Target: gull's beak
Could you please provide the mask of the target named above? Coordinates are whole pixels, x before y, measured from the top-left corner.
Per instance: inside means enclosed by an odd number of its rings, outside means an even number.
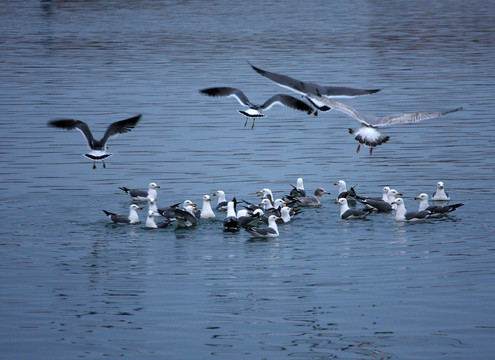
[[[160,188],[160,186],[158,185],[156,185],[156,188]]]
[[[335,182],[334,185],[338,185],[338,182]]]
[[[397,195],[402,196],[404,195],[401,193],[397,193]]]
[[[327,191],[325,191],[324,194],[329,194],[330,196],[331,193]]]
[[[194,207],[198,206],[195,204],[197,203],[191,203],[190,205]]]
[[[416,197],[413,199],[418,200],[420,199],[420,197]]]
[[[398,204],[396,203],[398,202],[394,201],[390,204]]]
[[[141,207],[136,208],[139,210],[140,210],[144,209]]]
[[[264,193],[261,191],[257,191],[256,194],[258,196],[260,196]]]
[[[213,196],[217,196],[217,195],[216,191],[214,194],[213,192]]]
[[[263,205],[263,203],[259,203],[259,206]]]
[[[281,217],[277,217],[277,220],[282,220],[282,218]]]
[[[336,201],[335,204],[340,204],[340,202],[338,201]]]

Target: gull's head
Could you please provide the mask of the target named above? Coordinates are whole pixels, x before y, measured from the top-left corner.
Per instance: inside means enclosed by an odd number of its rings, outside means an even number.
[[[190,200],[185,200],[182,205],[182,206],[184,209],[188,206],[195,206],[197,205]]]
[[[224,191],[220,190],[216,191],[218,192],[213,193],[213,196],[225,197],[225,195]]]
[[[391,190],[390,189],[388,186],[384,186],[382,190],[384,194],[389,194],[387,193]]]
[[[151,218],[154,216],[154,212],[151,210],[149,210],[147,215],[150,219]]]
[[[156,189],[161,187],[155,183],[154,184],[153,182],[149,184],[149,189]]]
[[[444,183],[441,181],[437,183],[437,188],[439,189],[443,189],[444,187]]]
[[[347,205],[347,199],[343,198],[338,199],[335,203],[338,204],[340,204],[342,206]]]
[[[297,179],[296,188],[300,189],[304,189],[303,180],[301,177]]]
[[[277,220],[281,219],[281,218],[275,215],[270,215],[268,219],[269,222],[275,222]]]
[[[131,204],[130,207],[131,210],[140,210],[143,208],[135,204]]]
[[[390,196],[402,196],[402,193],[399,192],[394,189],[390,189],[387,194]]]
[[[156,199],[154,197],[148,196],[148,202],[150,205],[154,205],[156,203]]]
[[[344,180],[340,180],[336,182],[335,181],[334,185],[342,187],[345,187],[346,186],[346,182]]]
[[[314,195],[317,196],[322,196],[324,194],[330,194],[330,192],[328,192],[324,189],[322,188],[318,188],[314,191]]]
[[[275,208],[279,208],[285,205],[288,205],[288,203],[282,199],[276,199],[274,202],[274,206]]]
[[[203,196],[203,201],[210,202],[211,200],[210,196],[207,194]]]
[[[404,202],[402,198],[397,198],[396,200],[391,203],[392,204],[397,204],[399,206],[404,204]]]
[[[428,199],[428,195],[426,193],[422,193],[418,196],[414,198],[417,200],[425,200],[427,201]]]
[[[259,205],[260,206],[270,206],[271,204],[270,200],[268,199],[263,199]]]

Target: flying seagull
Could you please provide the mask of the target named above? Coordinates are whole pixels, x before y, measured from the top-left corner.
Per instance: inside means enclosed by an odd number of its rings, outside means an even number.
[[[104,159],[114,154],[107,153],[108,148],[107,143],[109,139],[120,134],[126,133],[132,130],[140,120],[141,114],[133,117],[110,124],[102,138],[98,140],[94,138],[87,124],[83,121],[71,119],[61,119],[50,121],[48,122],[48,126],[70,130],[77,129],[83,134],[87,141],[91,152],[82,155],[94,161],[93,162],[93,169],[96,169],[96,161],[102,161],[104,169],[105,165]]]
[[[329,111],[332,107],[327,105],[316,98],[312,96],[314,95],[330,98],[351,98],[364,95],[372,94],[381,90],[379,89],[374,89],[370,90],[345,87],[324,86],[311,82],[305,82],[280,74],[263,70],[255,66],[248,62],[253,69],[261,75],[276,83],[280,86],[288,89],[306,97],[311,104],[321,111]]]
[[[326,104],[330,107],[347,115],[353,118],[361,123],[361,127],[355,129],[349,128],[349,134],[355,134],[355,138],[359,143],[357,150],[358,153],[362,143],[370,148],[370,155],[372,154],[373,148],[382,144],[388,141],[390,137],[382,134],[376,129],[396,125],[417,123],[425,120],[439,117],[462,110],[462,107],[441,112],[422,112],[399,114],[391,115],[380,117],[368,114],[362,114],[353,108],[340,102],[334,101],[324,97],[315,95],[316,99]]]
[[[213,87],[200,90],[201,93],[214,97],[234,97],[242,105],[250,108],[246,110],[238,110],[238,112],[246,116],[246,121],[244,125],[245,127],[249,118],[253,118],[253,123],[251,129],[254,128],[256,118],[264,117],[263,111],[269,110],[273,105],[282,105],[297,110],[304,111],[311,115],[313,109],[307,104],[305,102],[288,95],[282,94],[277,94],[271,97],[261,105],[251,103],[245,94],[241,90],[230,87]]]

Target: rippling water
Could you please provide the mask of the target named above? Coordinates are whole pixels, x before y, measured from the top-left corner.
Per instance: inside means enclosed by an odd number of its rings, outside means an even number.
[[[272,1],[235,2],[72,1],[8,2],[1,7],[0,196],[2,207],[0,245],[0,301],[1,359],[51,358],[228,359],[349,359],[488,358],[495,351],[493,218],[494,134],[493,112],[495,32],[493,4],[480,1],[405,2],[355,1],[335,5],[325,1],[291,3]],[[164,206],[188,198],[199,203],[202,195],[222,188],[228,195],[256,202],[255,191],[269,186],[279,198],[300,175],[309,190],[321,186],[332,192],[320,209],[308,209],[291,223],[281,228],[278,240],[255,241],[245,232],[229,235],[221,231],[222,215],[191,230],[147,230],[142,226],[116,226],[108,223],[101,209],[123,213],[131,202],[117,187],[146,187],[151,180],[160,184],[159,203]],[[198,89],[213,86],[237,86],[258,104],[282,89],[250,70],[248,59],[261,68],[327,84],[383,89],[378,94],[345,102],[364,112],[379,115],[415,111],[435,111],[464,106],[464,111],[424,123],[386,129],[392,139],[369,156],[366,151],[356,154],[356,143],[346,130],[355,123],[342,114],[331,112],[313,117],[275,106],[251,131],[237,111],[241,106],[231,99],[211,99],[198,94]],[[363,221],[339,221],[333,182],[342,178],[365,194],[377,194],[387,184],[403,192],[409,209],[418,206],[411,198],[422,192],[433,193],[436,182],[443,179],[455,202],[466,203],[450,217],[416,224],[397,224],[390,215],[374,215]],[[92,170],[81,134],[45,127],[48,120],[70,116],[87,122],[98,137],[110,123],[142,112],[142,121],[132,132],[111,140],[107,169]]]

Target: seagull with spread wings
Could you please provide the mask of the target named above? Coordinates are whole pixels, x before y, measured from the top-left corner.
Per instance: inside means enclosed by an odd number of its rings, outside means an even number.
[[[309,102],[320,111],[329,111],[331,108],[311,95],[313,94],[329,98],[352,98],[358,96],[368,95],[380,91],[380,89],[361,89],[337,86],[325,86],[312,82],[301,81],[285,75],[267,71],[257,67],[248,62],[252,69],[264,77],[274,82],[280,86],[288,89],[306,97]],[[318,115],[316,111],[314,115]]]
[[[361,123],[361,127],[354,129],[349,127],[349,133],[355,135],[355,139],[360,143],[356,151],[359,152],[361,144],[370,147],[370,155],[372,154],[373,148],[382,144],[388,141],[390,137],[379,132],[378,129],[403,124],[411,124],[434,118],[440,117],[450,113],[456,112],[462,110],[462,107],[441,112],[421,112],[398,114],[379,117],[369,114],[362,114],[353,108],[342,103],[317,95],[310,95],[332,108],[345,114],[353,118]]]
[[[138,115],[133,117],[110,124],[102,138],[98,140],[94,138],[87,124],[83,121],[72,119],[61,119],[50,121],[48,122],[48,126],[71,130],[76,129],[80,131],[88,142],[88,145],[91,151],[83,155],[93,161],[93,169],[96,169],[96,161],[102,161],[104,169],[105,167],[104,159],[113,155],[114,154],[106,153],[108,148],[107,143],[110,139],[120,134],[126,133],[132,130],[136,126],[142,115]]]
[[[256,118],[265,117],[263,111],[269,110],[273,105],[282,105],[293,109],[307,112],[309,114],[313,113],[313,108],[303,101],[288,95],[282,94],[277,94],[271,97],[261,105],[251,103],[245,94],[241,90],[230,87],[213,87],[200,90],[200,93],[214,97],[234,97],[242,105],[250,108],[246,110],[238,110],[238,112],[246,116],[246,121],[244,125],[245,127],[249,118],[253,118],[253,123],[251,129],[254,128]]]

